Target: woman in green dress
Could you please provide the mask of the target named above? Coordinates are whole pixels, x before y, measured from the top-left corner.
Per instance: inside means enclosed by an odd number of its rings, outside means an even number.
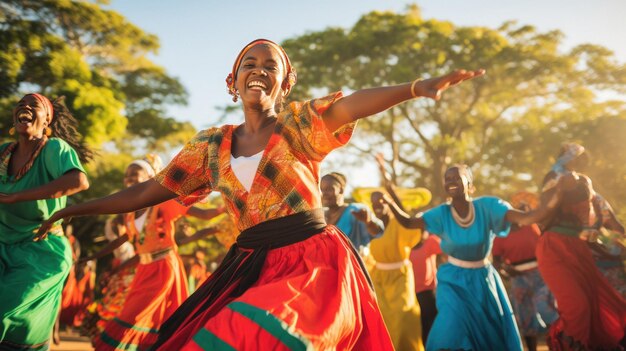
[[[85,145],[76,129],[77,123],[59,98],[53,102],[41,94],[27,94],[18,103],[12,112],[13,126],[8,134],[17,136],[17,141],[0,145],[0,346],[0,350],[48,350],[51,331],[59,310],[62,287],[71,266],[71,248],[58,221],[52,226],[46,239],[34,241],[35,233],[43,221],[47,220],[51,214],[66,206],[67,196],[87,189],[89,185],[81,161],[85,162],[92,157],[92,153]]]

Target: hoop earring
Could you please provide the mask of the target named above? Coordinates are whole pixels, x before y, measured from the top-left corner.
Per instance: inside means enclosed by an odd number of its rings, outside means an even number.
[[[15,133],[15,127],[11,127],[9,130],[9,135],[13,136]]]
[[[50,137],[52,134],[52,129],[48,127],[45,127],[44,132],[44,134],[48,137]]]

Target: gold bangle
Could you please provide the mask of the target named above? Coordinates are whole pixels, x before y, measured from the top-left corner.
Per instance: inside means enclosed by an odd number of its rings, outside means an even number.
[[[416,84],[422,80],[421,78],[416,78],[412,83],[410,88],[411,92],[412,98],[414,98],[418,97],[416,93],[415,92],[414,88]]]

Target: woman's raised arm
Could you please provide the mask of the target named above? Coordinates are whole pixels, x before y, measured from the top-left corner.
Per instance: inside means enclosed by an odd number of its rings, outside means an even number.
[[[435,100],[439,100],[443,92],[448,88],[470,79],[484,75],[485,71],[483,69],[474,71],[458,70],[443,76],[422,80],[416,80],[412,82],[391,86],[380,87],[360,90],[339,100],[323,113],[323,119],[328,129],[334,131],[346,124],[375,114],[384,111],[397,104],[418,97],[427,97]]]

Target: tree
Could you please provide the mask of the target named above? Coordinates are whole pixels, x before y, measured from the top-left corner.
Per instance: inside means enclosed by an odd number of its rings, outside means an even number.
[[[448,22],[422,18],[418,6],[411,6],[405,13],[373,12],[364,15],[351,29],[333,28],[309,33],[286,40],[283,44],[299,74],[299,81],[293,92],[293,99],[309,98],[312,92],[344,90],[349,91],[366,87],[407,82],[418,77],[428,78],[460,68],[474,69],[487,68],[487,76],[464,84],[447,92],[439,102],[420,100],[399,105],[378,116],[359,122],[361,137],[351,143],[347,151],[362,155],[361,160],[370,158],[377,152],[384,151],[393,166],[392,174],[398,183],[410,186],[425,186],[432,190],[435,205],[446,197],[440,184],[445,170],[451,163],[469,163],[476,172],[479,192],[506,195],[522,188],[536,187],[547,171],[562,141],[590,139],[574,132],[573,125],[584,125],[598,118],[623,115],[625,106],[626,71],[609,50],[595,45],[580,45],[566,52],[560,51],[563,34],[558,31],[539,32],[534,27],[508,22],[496,29],[480,27],[460,27]],[[614,98],[600,100],[601,95]]]
[[[12,108],[25,92],[41,92],[50,97],[65,95],[67,105],[79,122],[79,129],[90,145],[101,150],[100,155],[87,169],[92,187],[87,191],[76,195],[72,200],[78,202],[104,195],[121,188],[125,168],[134,155],[142,155],[146,150],[164,152],[190,138],[196,132],[190,123],[177,121],[167,115],[166,106],[187,104],[187,93],[177,78],[172,77],[161,67],[151,61],[148,55],[157,53],[160,44],[156,36],[145,32],[116,12],[105,8],[109,1],[63,0],[3,0],[0,4],[0,129],[3,133],[0,138],[8,138]],[[95,237],[102,232],[103,218],[86,217],[75,220],[75,235]]]
[[[173,104],[186,104],[187,94],[181,83],[151,61],[147,55],[157,53],[159,45],[157,37],[144,32],[115,11],[105,9],[106,1],[93,2],[83,0],[39,1],[5,0],[0,5],[0,103],[2,110],[0,127],[3,131],[9,128],[11,106],[27,91],[38,91],[50,96],[65,95],[67,104],[79,121],[79,129],[91,145],[98,146],[105,142],[121,137],[127,130],[146,140],[150,146],[156,145],[156,140],[175,132],[193,129],[189,123],[178,122],[165,116],[165,106]],[[153,132],[141,123],[158,126]]]

